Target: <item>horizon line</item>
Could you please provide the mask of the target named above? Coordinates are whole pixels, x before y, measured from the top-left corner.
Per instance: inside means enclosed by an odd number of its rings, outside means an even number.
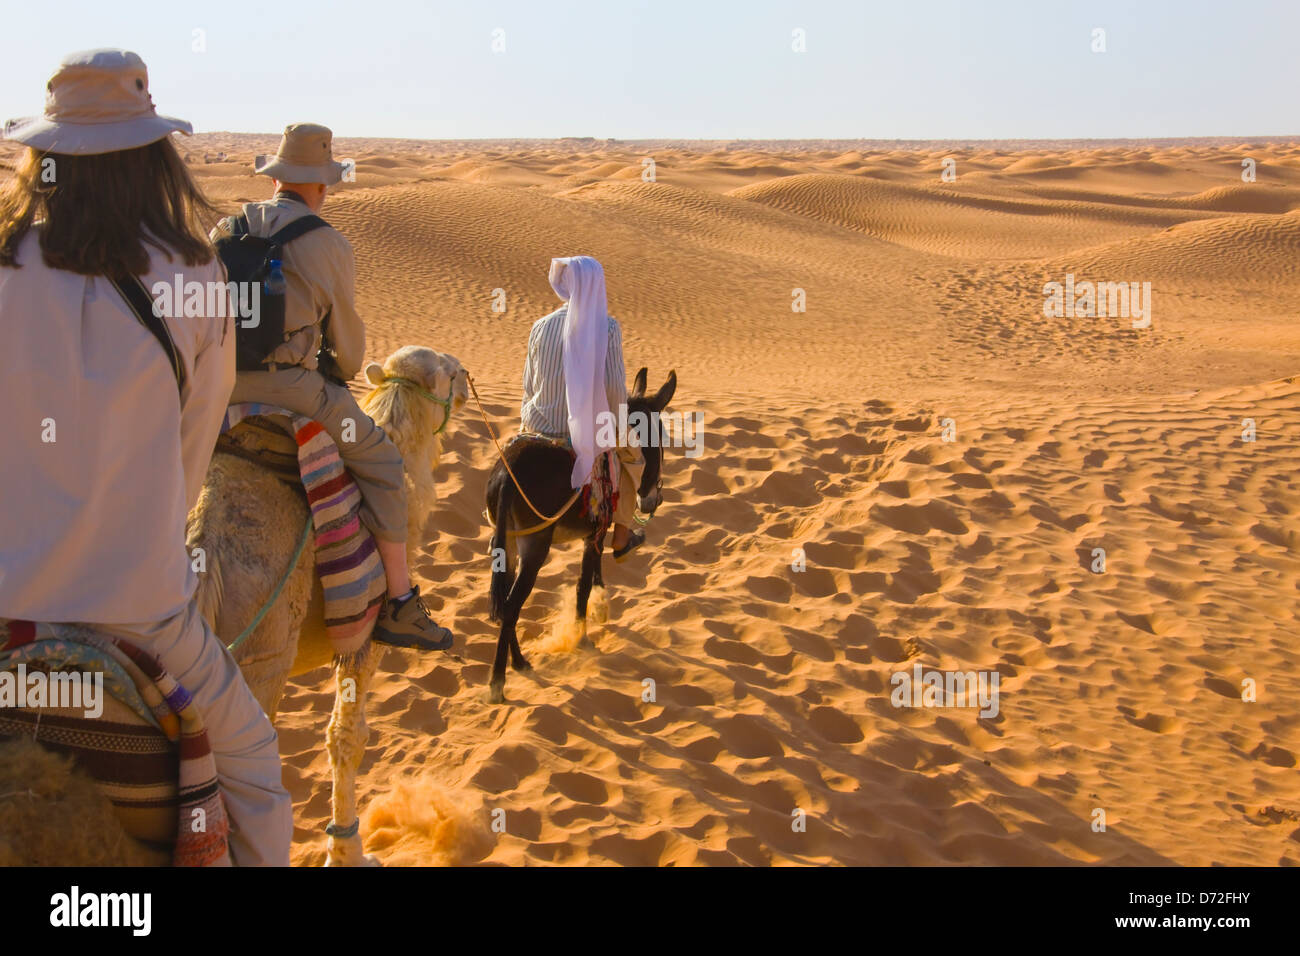
[[[369,140],[437,144],[481,143],[486,144],[518,143],[535,144],[551,144],[555,143],[604,145],[613,144],[639,145],[647,144],[768,145],[793,145],[824,144],[877,147],[936,147],[965,148],[999,145],[1014,145],[1021,148],[1067,144],[1085,144],[1098,146],[1259,145],[1300,144],[1300,133],[1288,134],[1138,137],[1016,138],[979,138],[927,139],[814,137],[788,138],[726,137],[718,138],[690,137],[652,137],[636,138],[580,136],[526,137],[457,137],[435,138],[404,136],[348,135],[335,132],[334,140]],[[206,136],[240,136],[280,138],[281,132],[258,132],[227,130],[195,132],[192,137],[181,137],[179,143]]]

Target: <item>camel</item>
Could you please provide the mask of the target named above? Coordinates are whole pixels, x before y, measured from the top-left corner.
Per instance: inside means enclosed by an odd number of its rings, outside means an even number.
[[[252,621],[289,563],[310,513],[299,488],[276,479],[259,465],[234,456],[215,455],[199,500],[190,516],[187,540],[190,549],[202,548],[208,567],[200,579],[198,598],[201,611],[223,641],[229,643]],[[392,354],[384,364],[370,363],[364,373],[374,389],[360,402],[364,411],[381,426],[401,451],[405,466],[408,502],[408,557],[414,557],[425,521],[437,500],[434,473],[441,456],[441,435],[452,415],[468,398],[468,377],[458,359],[426,348],[407,346]],[[334,655],[324,632],[323,597],[312,554],[305,549],[278,599],[235,655],[253,693],[273,721],[288,678],[329,663]],[[369,735],[363,707],[377,661],[367,645],[360,653],[335,661],[336,699],[325,737],[332,770],[332,818],[328,829],[328,865],[357,865],[365,862],[358,826],[354,779]],[[419,393],[418,389],[449,403],[445,406]],[[281,451],[293,449],[292,441],[286,434]],[[413,389],[392,380],[415,384]]]
[[[215,453],[198,502],[188,518],[187,543],[201,568],[197,597],[202,614],[222,641],[228,644],[248,627],[287,572],[281,593],[234,653],[241,670],[263,709],[274,720],[288,678],[334,661],[336,696],[325,739],[332,770],[332,820],[328,828],[327,866],[374,864],[362,851],[354,781],[369,733],[365,718],[365,699],[377,662],[368,642],[357,654],[335,659],[324,628],[322,592],[310,547],[304,549],[292,570],[288,569],[310,515],[303,492],[247,458]],[[369,363],[364,374],[373,387],[360,404],[396,444],[404,459],[408,505],[408,555],[413,557],[437,495],[433,476],[441,456],[441,436],[452,416],[468,399],[468,376],[458,359],[423,347],[406,346],[393,353],[383,364]],[[294,440],[287,433],[256,442],[286,456],[295,456]],[[84,845],[68,848],[62,858],[66,866],[97,850]],[[120,845],[121,833],[104,833],[106,844]]]

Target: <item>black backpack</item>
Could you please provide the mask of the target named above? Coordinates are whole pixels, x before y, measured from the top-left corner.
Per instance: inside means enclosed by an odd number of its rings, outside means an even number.
[[[237,284],[254,283],[260,286],[269,273],[272,259],[283,259],[282,247],[296,238],[328,224],[318,216],[308,215],[294,221],[269,237],[260,237],[250,234],[247,216],[233,217],[233,232],[215,241],[217,252],[225,266],[229,281]],[[242,371],[265,370],[264,361],[285,339],[285,303],[283,295],[268,295],[263,288],[255,292],[240,288],[240,302],[259,301],[256,325],[245,325],[243,318],[236,322],[236,368]]]

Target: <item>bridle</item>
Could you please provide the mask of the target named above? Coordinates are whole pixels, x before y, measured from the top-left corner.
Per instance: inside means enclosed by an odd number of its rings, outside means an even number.
[[[656,478],[654,489],[656,497],[662,503],[662,482],[663,474],[662,451],[661,445],[661,458],[659,472]],[[646,526],[654,515],[654,511],[642,517],[639,507],[634,510],[633,519],[638,525]]]
[[[393,384],[407,387],[424,398],[443,406],[444,410],[444,419],[440,426],[433,432],[434,437],[440,434],[445,430],[450,421],[455,381],[455,375],[451,375],[448,396],[443,398],[429,391],[412,379],[398,376],[392,376],[385,378],[379,387],[387,386]]]

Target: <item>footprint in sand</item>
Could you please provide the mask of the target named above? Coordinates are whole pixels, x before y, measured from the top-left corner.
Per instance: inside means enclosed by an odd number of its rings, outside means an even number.
[[[864,739],[863,731],[853,718],[836,708],[821,706],[813,709],[809,715],[810,722],[814,730],[828,741],[841,744],[849,744],[858,742]]]
[[[793,595],[793,586],[788,580],[774,576],[750,576],[745,579],[744,586],[749,593],[760,600],[781,604],[787,603]]]
[[[1169,615],[1155,612],[1135,613],[1117,612],[1118,616],[1126,623],[1137,629],[1153,635],[1160,636],[1167,634],[1175,630],[1181,624],[1178,619]]]
[[[561,772],[551,774],[547,789],[553,789],[576,803],[595,805],[603,805],[610,800],[609,789],[604,782],[589,774],[581,772]]]
[[[737,756],[746,759],[783,756],[784,749],[778,739],[769,730],[765,721],[748,714],[738,714],[722,722],[720,728],[722,742],[726,749]]]
[[[1122,705],[1117,708],[1128,722],[1143,729],[1160,734],[1165,734],[1180,729],[1184,723],[1176,717],[1154,713],[1140,714],[1131,708]]]
[[[1206,687],[1215,693],[1228,699],[1237,700],[1241,700],[1241,692],[1238,687],[1224,679],[1207,674],[1202,683]]]
[[[1296,766],[1296,757],[1292,752],[1284,748],[1260,743],[1250,752],[1249,756],[1255,759],[1260,760],[1272,766],[1284,768],[1291,768]]]

